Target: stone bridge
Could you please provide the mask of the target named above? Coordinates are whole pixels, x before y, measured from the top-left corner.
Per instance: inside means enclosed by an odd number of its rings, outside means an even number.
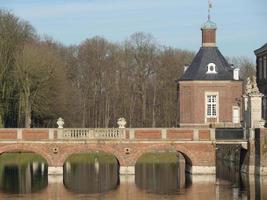
[[[171,128],[128,128],[124,129],[0,129],[0,153],[17,151],[22,152],[34,152],[42,156],[47,160],[49,167],[49,174],[62,174],[63,165],[68,156],[75,153],[84,152],[101,151],[113,154],[117,159],[120,165],[120,174],[133,174],[135,164],[139,157],[146,152],[161,151],[172,151],[181,152],[185,157],[187,165],[191,165],[190,170],[192,174],[215,174],[215,160],[216,144],[240,144],[245,148],[247,148],[246,134],[239,139],[216,140],[215,133],[215,129],[204,128],[199,129]]]

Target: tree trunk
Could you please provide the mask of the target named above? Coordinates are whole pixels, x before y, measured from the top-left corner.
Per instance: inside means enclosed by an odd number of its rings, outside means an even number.
[[[156,127],[156,96],[157,90],[156,85],[156,81],[154,81],[153,96],[153,100],[152,115],[152,127]]]
[[[146,125],[146,88],[144,83],[143,85],[141,98],[142,100],[142,127],[145,127]]]
[[[86,108],[86,102],[84,101],[86,101],[84,97],[83,101],[82,110],[82,127],[85,128],[86,126],[86,117],[87,113]]]
[[[20,92],[19,101],[18,116],[17,123],[17,127],[21,127],[22,122],[21,124],[21,118],[22,112],[21,114],[22,110],[22,95]]]
[[[31,107],[30,98],[30,94],[27,92],[25,95],[25,128],[30,128],[31,126]]]
[[[109,100],[108,95],[107,95],[105,103],[105,111],[104,115],[105,117],[104,121],[105,125],[104,124],[105,128],[108,128],[110,119],[110,104]]]

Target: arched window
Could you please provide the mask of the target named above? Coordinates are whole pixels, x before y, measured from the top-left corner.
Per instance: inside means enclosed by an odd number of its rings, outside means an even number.
[[[217,66],[213,63],[209,63],[208,65],[208,69],[207,74],[217,74],[216,67]]]

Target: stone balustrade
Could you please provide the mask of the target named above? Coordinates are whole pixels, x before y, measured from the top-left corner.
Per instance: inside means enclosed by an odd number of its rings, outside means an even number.
[[[114,140],[121,139],[125,139],[125,131],[124,133],[123,129],[117,129],[113,128],[109,129],[89,129],[83,128],[81,129],[61,129],[57,131],[57,137],[58,139],[71,140],[76,140],[74,139],[80,140],[107,139],[116,139]]]

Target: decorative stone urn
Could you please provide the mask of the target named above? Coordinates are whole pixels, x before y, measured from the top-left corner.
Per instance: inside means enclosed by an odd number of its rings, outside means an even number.
[[[119,118],[117,122],[117,123],[120,129],[121,128],[125,128],[125,127],[127,123],[125,119],[126,118],[121,117],[123,118]]]
[[[57,122],[58,128],[63,128],[64,122],[64,121],[61,117],[59,118],[58,118]]]

